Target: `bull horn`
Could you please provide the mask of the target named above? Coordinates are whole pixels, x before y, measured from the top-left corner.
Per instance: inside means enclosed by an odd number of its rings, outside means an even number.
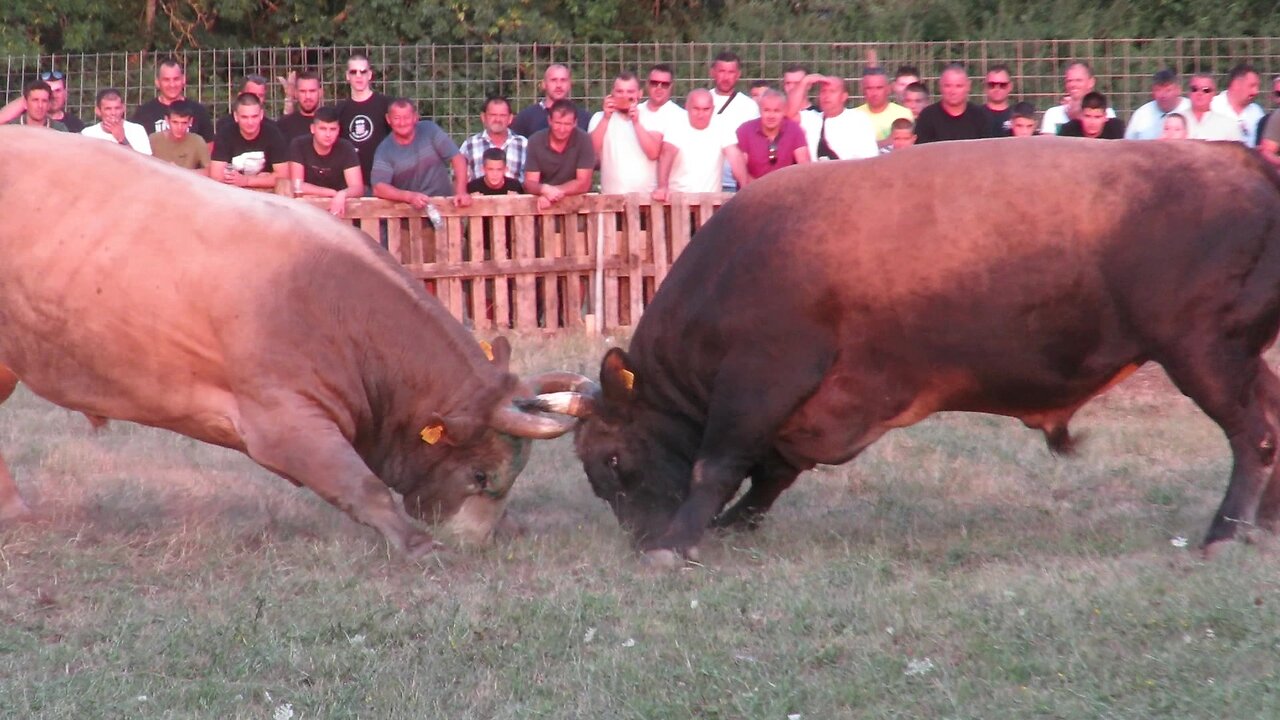
[[[540,410],[582,418],[587,418],[594,414],[600,391],[599,384],[580,374],[562,371],[552,371],[530,378],[529,383],[538,397],[529,406]]]
[[[571,417],[550,417],[532,412],[523,411],[513,404],[505,404],[493,413],[490,424],[494,429],[513,436],[534,439],[551,439],[561,436],[573,428],[577,420]]]

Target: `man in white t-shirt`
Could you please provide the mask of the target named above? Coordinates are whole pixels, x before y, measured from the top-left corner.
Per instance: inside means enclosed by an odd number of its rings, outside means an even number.
[[[812,85],[819,85],[819,110],[804,110],[800,112],[800,124],[805,133],[810,157],[815,161],[823,159],[861,159],[878,156],[879,152],[875,127],[867,114],[856,109],[847,108],[848,93],[845,80],[839,77],[810,74],[793,93],[793,97],[807,96]]]
[[[1212,99],[1210,107],[1213,111],[1226,116],[1237,123],[1247,146],[1254,147],[1256,143],[1256,129],[1265,112],[1254,100],[1260,92],[1261,83],[1259,73],[1250,64],[1240,63],[1229,71],[1226,89]]]
[[[1125,133],[1125,139],[1153,140],[1161,137],[1165,115],[1176,113],[1185,116],[1190,109],[1190,101],[1183,96],[1180,79],[1174,70],[1166,68],[1154,73],[1151,91],[1152,100],[1133,111]]]
[[[656,162],[662,147],[662,134],[648,129],[640,120],[639,107],[640,103],[639,80],[633,72],[623,72],[615,78],[612,91],[604,100],[603,109],[591,118],[588,129],[595,152],[600,159],[601,191],[606,194],[618,194],[634,192],[651,192],[656,186]]]
[[[149,135],[142,125],[125,120],[125,106],[121,92],[114,88],[106,88],[96,93],[95,112],[101,122],[86,127],[81,131],[82,135],[115,142],[146,155],[152,155]]]
[[[668,64],[656,64],[650,68],[647,74],[647,98],[639,107],[639,114],[641,122],[644,126],[664,135],[669,127],[676,126],[686,122],[685,110],[672,100],[674,77],[674,70]]]
[[[759,106],[745,93],[739,92],[736,88],[741,72],[741,62],[739,57],[731,51],[725,51],[718,54],[713,61],[711,68],[711,78],[713,82],[711,93],[715,107],[712,122],[714,126],[735,135],[739,126],[760,116]],[[737,184],[731,173],[730,168],[726,165],[722,181],[724,191],[733,191],[737,189]]]
[[[1210,73],[1197,73],[1191,77],[1189,82],[1190,106],[1184,114],[1190,139],[1243,142],[1244,138],[1239,124],[1230,118],[1211,109],[1212,101],[1216,94],[1216,81]]]
[[[724,168],[730,166],[725,160],[737,152],[737,135],[713,124],[714,103],[710,91],[696,88],[688,94],[685,107],[687,122],[669,127],[664,139],[662,150],[658,163],[657,187],[651,195],[655,201],[666,202],[672,192],[688,192],[693,193],[716,192],[721,191]]]

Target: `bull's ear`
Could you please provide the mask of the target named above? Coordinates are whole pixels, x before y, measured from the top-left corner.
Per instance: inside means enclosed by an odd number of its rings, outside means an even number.
[[[600,372],[600,385],[603,398],[606,403],[624,406],[630,403],[633,396],[635,383],[638,379],[633,371],[626,352],[616,347],[609,350],[603,359]]]
[[[482,347],[488,346],[487,354],[494,365],[500,370],[504,372],[508,372],[512,353],[512,348],[509,341],[503,336],[498,336],[488,343],[482,342]]]
[[[486,424],[477,418],[461,417],[445,417],[433,412],[428,419],[427,423],[421,430],[419,434],[423,441],[430,445],[441,445],[454,446],[471,444],[485,428]]]

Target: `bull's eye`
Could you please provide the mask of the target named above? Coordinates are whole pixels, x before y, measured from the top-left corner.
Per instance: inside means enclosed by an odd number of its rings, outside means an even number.
[[[475,483],[480,489],[484,489],[486,487],[488,480],[488,474],[484,471],[476,470],[473,477]]]
[[[608,468],[612,471],[616,473],[619,468],[619,459],[617,455],[610,455],[606,460],[606,464]]]

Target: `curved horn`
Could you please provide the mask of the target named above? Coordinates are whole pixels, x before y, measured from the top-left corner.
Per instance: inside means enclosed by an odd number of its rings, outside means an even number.
[[[536,413],[523,411],[513,404],[504,404],[495,410],[490,420],[490,425],[495,429],[513,436],[535,439],[551,439],[561,436],[573,428],[577,420],[571,417],[549,417]]]
[[[600,385],[581,374],[562,371],[553,371],[540,374],[530,379],[529,383],[538,397],[529,405],[541,410],[581,418],[587,418],[594,414],[600,393]]]

